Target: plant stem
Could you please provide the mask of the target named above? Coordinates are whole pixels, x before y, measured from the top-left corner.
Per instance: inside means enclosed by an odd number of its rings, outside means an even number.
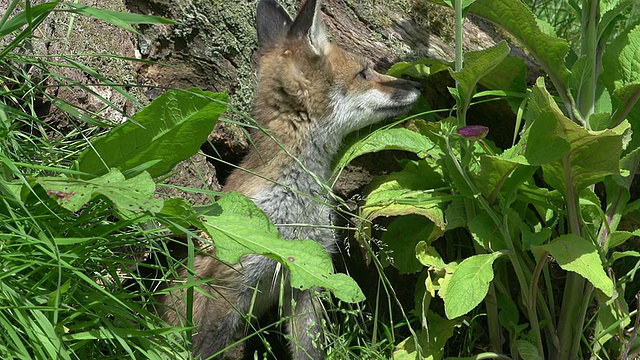
[[[462,70],[463,64],[463,25],[464,19],[463,15],[462,0],[455,0],[454,4],[455,16],[455,72]]]
[[[458,72],[462,70],[463,66],[463,25],[464,21],[462,0],[454,0],[455,22],[455,71]],[[458,128],[466,126],[466,112],[469,105],[465,103],[461,104],[458,100],[457,109]],[[456,88],[459,88],[457,81],[456,82]]]
[[[452,149],[450,141],[450,136],[448,133],[445,137],[445,143],[449,157],[460,174],[473,193],[473,199],[476,200],[483,210],[488,213],[498,228],[505,241],[508,251],[506,253],[513,267],[520,286],[522,298],[528,313],[529,320],[532,325],[532,331],[536,338],[536,342],[539,353],[543,354],[544,350],[539,329],[538,319],[536,313],[532,308],[533,302],[528,292],[531,276],[527,277],[523,269],[526,268],[522,264],[514,245],[509,232],[508,219],[506,214],[503,215],[502,220],[490,205],[487,200],[477,188],[459,162]]]
[[[587,129],[590,129],[589,118],[595,111],[595,107],[597,80],[599,73],[601,56],[600,55],[598,33],[599,9],[599,0],[582,0],[582,15],[581,30],[582,34],[581,45],[581,55],[587,60],[585,75],[586,81],[580,86],[577,98],[577,109]]]
[[[583,327],[585,318],[579,316],[582,302],[585,295],[585,279],[576,273],[569,272],[566,280],[558,324],[558,331],[560,343],[560,348],[557,359],[575,359],[580,342]],[[566,190],[565,199],[567,207],[567,218],[569,225],[569,232],[581,237],[579,206],[579,199],[573,184],[574,182],[571,173],[570,155],[568,154],[563,157],[563,167],[565,174],[565,186]]]

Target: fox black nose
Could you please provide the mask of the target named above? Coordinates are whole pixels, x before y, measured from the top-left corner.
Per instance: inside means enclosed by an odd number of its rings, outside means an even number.
[[[412,87],[417,90],[421,90],[421,83],[414,81],[407,80],[411,87]]]

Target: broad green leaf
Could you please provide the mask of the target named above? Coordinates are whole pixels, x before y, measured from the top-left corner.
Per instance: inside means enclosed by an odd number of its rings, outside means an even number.
[[[525,136],[526,140],[525,156],[530,164],[542,164],[546,181],[566,197],[568,191],[577,194],[586,187],[602,180],[609,175],[619,174],[619,163],[626,135],[630,125],[626,121],[612,129],[600,131],[588,131],[564,116],[551,96],[544,87],[544,82],[540,78],[532,92],[532,96],[529,105],[529,117],[533,121]]]
[[[526,97],[527,85],[526,71],[527,67],[523,59],[513,56],[507,56],[503,61],[479,81],[480,84],[489,89],[498,89],[503,90],[508,94],[522,94],[521,97]],[[523,99],[519,97],[507,96],[506,99],[514,113],[517,113],[518,109]]]
[[[81,155],[79,161],[79,170],[97,176],[104,174],[111,168],[117,168],[124,171],[155,160],[162,160],[147,170],[153,178],[167,173],[177,164],[195,154],[206,140],[221,113],[226,110],[227,95],[202,91],[198,89],[191,89],[187,91],[171,90],[157,98],[149,105],[133,116],[131,120],[115,127],[106,135],[95,140]]]
[[[392,264],[402,273],[416,273],[424,268],[416,256],[416,245],[421,241],[431,242],[441,235],[442,231],[434,227],[433,222],[423,216],[415,215],[408,215],[398,217],[387,227],[387,231],[383,233],[382,239],[387,245],[391,253],[387,255],[393,259]]]
[[[128,180],[116,169],[112,169],[108,174],[89,180],[58,177],[42,177],[36,178],[36,182],[61,206],[70,211],[74,212],[79,210],[87,203],[99,195],[104,195],[112,201],[117,211],[122,214],[148,212],[155,213],[160,212],[163,206],[163,200],[155,198],[155,184],[148,173],[144,172]]]
[[[606,211],[608,218],[609,226],[614,229],[617,228],[625,212],[629,210],[628,203],[631,197],[630,189],[639,168],[640,160],[640,148],[636,148],[624,156],[620,161],[621,173],[604,179],[603,183],[606,191]],[[605,243],[605,250],[612,248]]]
[[[522,339],[515,342],[516,348],[519,354],[523,360],[542,360],[544,359],[539,352],[536,346],[530,342]]]
[[[560,267],[565,270],[575,272],[591,282],[593,286],[601,290],[605,295],[609,297],[613,296],[614,287],[613,283],[604,270],[598,251],[593,243],[579,236],[572,234],[567,234],[557,238],[548,244],[540,246],[532,246],[531,248],[537,258],[540,258],[543,250],[550,253],[555,259]]]
[[[532,232],[527,229],[526,226],[521,229],[522,243],[522,248],[529,251],[532,246],[538,246],[543,244],[548,241],[551,236],[552,232],[551,228],[543,228],[540,230]]]
[[[410,62],[397,62],[385,73],[388,75],[398,77],[405,75],[418,79],[426,78],[431,75],[441,71],[448,70],[452,65],[441,60],[430,58],[423,58],[416,61]]]
[[[496,199],[497,194],[511,175],[520,165],[517,163],[506,160],[500,156],[495,156],[485,155],[480,157],[480,173],[474,176],[478,188],[485,197],[488,198],[491,203]]]
[[[444,300],[445,308],[445,314],[450,320],[466,314],[477,306],[486,296],[489,288],[489,284],[493,279],[494,275],[492,266],[495,260],[503,254],[501,251],[489,254],[481,254],[472,256],[467,258],[460,263],[452,274],[447,273],[443,284],[439,292],[439,296]]]
[[[629,307],[625,300],[624,296],[618,296],[614,304],[608,305],[601,300],[599,302],[597,309],[597,315],[595,323],[594,332],[595,339],[593,340],[597,347],[601,347],[613,338],[617,336],[624,337],[624,331],[631,322],[629,315]]]
[[[95,18],[117,26],[129,31],[138,32],[129,24],[175,24],[175,21],[156,16],[145,15],[132,13],[128,13],[96,8],[76,3],[66,2],[65,5],[70,8],[65,11]]]
[[[640,230],[636,230],[632,232],[626,231],[616,231],[611,233],[607,238],[603,248],[606,251],[614,248],[625,243],[628,240],[634,236],[640,237]]]
[[[439,254],[438,254],[436,249],[428,244],[424,241],[420,241],[416,246],[415,250],[416,256],[420,263],[425,266],[438,272],[448,266],[447,265]]]
[[[392,357],[393,360],[415,360],[419,359],[430,360],[439,360],[443,358],[444,354],[444,348],[446,343],[453,335],[456,327],[461,326],[461,320],[450,320],[443,318],[430,310],[427,314],[427,321],[428,330],[424,329],[417,332],[418,342],[422,351],[423,352],[419,353],[415,343],[416,339],[412,336],[407,338],[397,345]]]
[[[459,72],[450,71],[451,75],[457,82],[457,93],[461,102],[459,106],[466,109],[470,104],[471,98],[475,92],[476,86],[480,79],[489,73],[504,60],[509,53],[510,49],[505,41],[502,41],[495,46],[484,50],[466,52],[464,60],[464,66]]]
[[[382,129],[375,131],[364,138],[355,142],[349,146],[345,147],[339,156],[334,169],[341,169],[354,159],[364,154],[377,152],[385,150],[402,150],[412,152],[421,155],[428,153],[433,155],[433,151],[438,152],[435,144],[428,138],[414,131],[403,128],[393,128],[391,129]]]
[[[221,260],[233,263],[238,262],[242,256],[250,254],[258,254],[266,256],[281,263],[289,270],[291,286],[300,289],[308,289],[316,286],[324,288],[330,291],[338,298],[346,302],[354,303],[364,300],[364,295],[353,279],[344,274],[338,274],[334,273],[331,259],[329,255],[319,243],[311,240],[287,241],[283,240],[275,227],[261,210],[250,200],[241,194],[233,192],[225,194],[217,203],[220,211],[216,214],[204,216],[205,227],[216,245],[216,253]]]
[[[527,120],[528,118],[528,125],[521,141],[524,145],[524,156],[530,165],[540,165],[547,164],[560,159],[569,151],[570,147],[567,137],[562,128],[562,124],[566,122],[572,121],[566,118],[544,86],[544,80],[540,77],[532,91],[528,105]]]
[[[611,256],[608,263],[612,264],[617,260],[627,257],[633,257],[640,258],[640,252],[631,250],[630,251],[616,252],[614,252]]]
[[[187,199],[181,198],[171,198],[164,201],[164,205],[159,214],[157,214],[158,219],[163,225],[168,227],[175,233],[183,233],[176,225],[186,229],[190,228],[191,226],[195,226],[201,229],[204,227],[198,218],[197,214],[192,205]]]
[[[370,220],[383,216],[395,216],[413,214],[425,216],[435,224],[436,228],[443,231],[445,227],[443,205],[457,197],[445,193],[432,190],[442,187],[444,184],[440,175],[424,161],[417,162],[410,162],[402,171],[379,177],[374,180],[373,189],[368,195],[365,203],[361,209],[362,216]]]
[[[506,245],[498,227],[488,212],[482,212],[469,221],[468,228],[474,240],[485,249],[494,251],[506,249]]]
[[[509,32],[529,51],[532,56],[543,68],[554,79],[554,84],[563,84],[569,76],[569,72],[565,65],[565,59],[569,49],[568,43],[564,40],[544,33],[540,29],[532,12],[520,0],[477,0],[470,6],[469,11],[474,14],[484,18],[504,28]]]
[[[513,299],[508,295],[501,292],[496,292],[496,300],[499,311],[498,318],[502,326],[507,329],[512,336],[519,332],[521,327],[519,319],[520,319],[520,312],[517,305]]]
[[[461,199],[457,199],[449,203],[445,209],[446,231],[466,226],[467,224],[467,218],[465,202]]]
[[[616,110],[616,119],[621,122],[637,102],[640,97],[640,55],[640,24],[628,32],[616,37],[607,47],[602,59],[603,69],[602,79],[607,86],[609,91],[613,95],[614,103]]]

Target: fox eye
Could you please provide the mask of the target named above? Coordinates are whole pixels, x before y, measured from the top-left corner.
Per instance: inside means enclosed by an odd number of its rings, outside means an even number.
[[[373,77],[369,69],[370,68],[365,68],[365,69],[360,71],[357,75],[357,77],[368,81],[373,79],[371,78]]]

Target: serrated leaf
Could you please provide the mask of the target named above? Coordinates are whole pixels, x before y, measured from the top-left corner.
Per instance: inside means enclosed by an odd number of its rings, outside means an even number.
[[[565,59],[569,49],[568,43],[564,40],[544,33],[540,29],[533,13],[520,0],[477,0],[470,6],[469,11],[474,14],[484,18],[506,29],[530,52],[532,56],[552,77],[560,80],[560,82],[565,82],[569,74],[568,70],[565,65]]]
[[[505,41],[502,41],[495,46],[484,50],[466,52],[464,60],[464,66],[459,72],[450,71],[451,75],[457,82],[457,93],[460,102],[459,107],[466,109],[470,104],[471,98],[475,92],[476,86],[480,79],[490,72],[504,60],[509,53],[510,49]]]
[[[416,132],[403,128],[393,128],[375,131],[363,138],[344,148],[339,156],[334,169],[340,169],[359,156],[369,153],[373,153],[385,150],[402,150],[420,154],[439,152],[435,144],[428,138]]]
[[[539,246],[532,246],[531,248],[537,258],[540,258],[542,251],[546,251],[554,257],[560,267],[565,270],[575,272],[591,282],[593,286],[601,290],[606,296],[611,297],[613,294],[614,287],[613,283],[604,270],[598,251],[593,243],[579,236],[572,234],[568,234],[559,237],[547,244]]]
[[[204,226],[216,245],[216,253],[221,260],[233,263],[238,262],[242,256],[250,254],[257,254],[266,256],[279,262],[285,266],[289,272],[291,286],[302,290],[314,287],[322,287],[332,292],[335,296],[343,301],[352,303],[364,300],[364,295],[353,279],[344,274],[338,274],[334,273],[331,259],[329,255],[319,243],[311,240],[284,241],[275,227],[261,210],[251,200],[238,193],[232,192],[226,194],[215,203],[219,206],[219,213],[211,215],[203,216],[205,220]]]
[[[503,254],[501,251],[489,254],[481,254],[472,256],[467,258],[460,263],[452,274],[447,274],[438,295],[444,300],[445,306],[445,313],[448,319],[452,319],[466,314],[477,306],[486,296],[489,288],[489,284],[493,279],[494,275],[492,266],[495,260]]]
[[[162,160],[146,170],[154,177],[167,173],[177,164],[195,154],[207,138],[221,113],[226,111],[227,94],[206,92],[198,89],[191,89],[187,91],[171,90],[157,98],[150,104],[132,117],[132,120],[115,127],[106,135],[97,139],[81,155],[79,161],[80,171],[99,176],[106,173],[110,168],[117,168],[124,171],[155,160]]]
[[[127,180],[117,169],[113,169],[107,174],[90,180],[56,177],[40,177],[35,180],[61,206],[70,211],[74,212],[79,210],[86,204],[98,195],[103,195],[113,202],[116,209],[119,213],[138,213],[145,212],[158,213],[162,208],[164,200],[154,198],[155,190],[155,183],[148,173],[144,172]]]
[[[456,197],[448,194],[436,192],[431,190],[443,186],[442,177],[424,161],[418,163],[410,162],[402,171],[379,177],[374,180],[373,189],[368,195],[365,203],[361,209],[362,216],[370,220],[383,216],[395,216],[413,214],[425,216],[435,224],[437,229],[444,230],[445,224],[443,211],[445,204]]]

